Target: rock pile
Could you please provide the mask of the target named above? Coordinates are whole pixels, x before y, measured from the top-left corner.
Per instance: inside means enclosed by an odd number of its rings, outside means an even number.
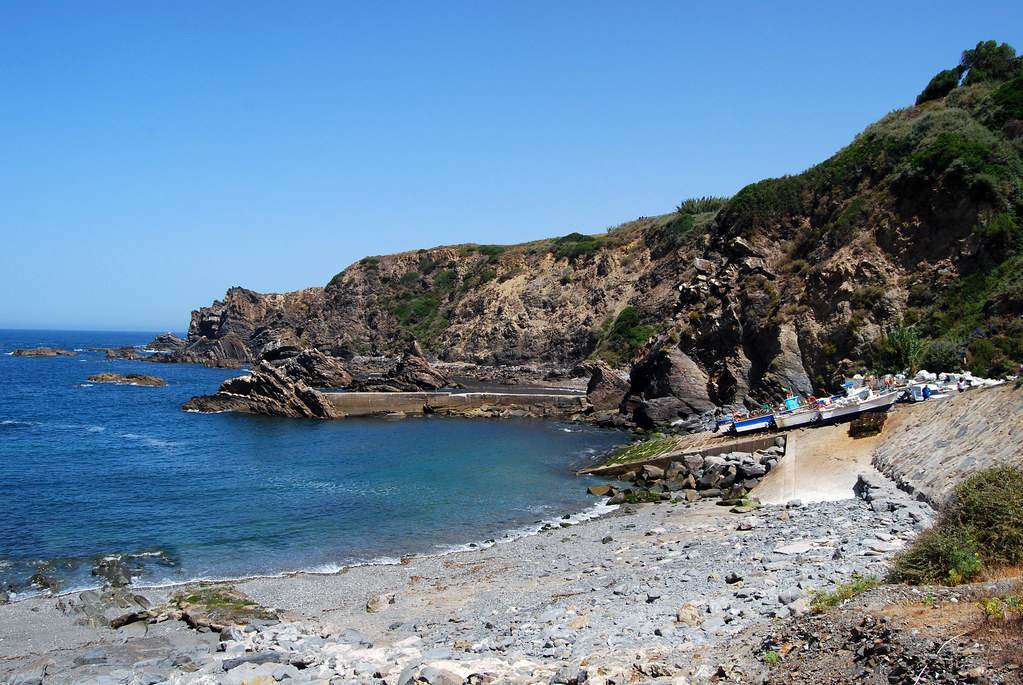
[[[648,464],[627,471],[618,478],[633,485],[622,488],[615,485],[595,486],[588,489],[592,495],[611,495],[608,504],[667,501],[680,498],[690,502],[707,498],[719,498],[738,501],[748,495],[784,454],[784,438],[779,438],[774,446],[754,452],[735,452],[706,456],[695,452],[681,455],[678,460],[672,461],[665,467]]]
[[[730,514],[707,504],[636,507],[631,514],[542,533],[512,545],[498,545],[474,554],[467,566],[498,577],[480,593],[454,575],[443,575],[450,559],[417,559],[365,573],[356,568],[338,577],[345,589],[329,601],[352,609],[327,626],[315,620],[295,620],[264,612],[246,596],[247,586],[188,589],[166,604],[148,608],[123,589],[81,594],[77,600],[62,599],[71,615],[87,620],[97,613],[124,626],[116,636],[138,626],[126,622],[135,614],[156,634],[178,620],[192,627],[195,643],[144,655],[121,655],[118,638],[83,647],[83,654],[55,654],[45,670],[48,682],[134,683],[135,674],[145,674],[146,681],[197,685],[287,682],[298,684],[325,682],[411,685],[497,682],[607,685],[611,682],[716,682],[729,673],[729,682],[759,682],[762,638],[749,642],[744,631],[808,612],[816,591],[829,591],[857,576],[883,575],[886,560],[930,521],[927,507],[906,497],[879,476],[863,478],[858,499],[810,505],[768,506],[752,514]],[[381,592],[387,593],[374,614],[366,609]],[[122,599],[140,606],[116,607]]]

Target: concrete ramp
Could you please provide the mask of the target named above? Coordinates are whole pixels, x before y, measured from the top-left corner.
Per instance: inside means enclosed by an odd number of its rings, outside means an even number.
[[[849,423],[802,429],[787,432],[786,454],[753,491],[752,495],[765,504],[782,504],[798,499],[804,503],[841,500],[855,498],[854,487],[861,472],[876,472],[871,463],[872,452],[888,430],[888,426],[877,436],[853,439],[848,436]]]

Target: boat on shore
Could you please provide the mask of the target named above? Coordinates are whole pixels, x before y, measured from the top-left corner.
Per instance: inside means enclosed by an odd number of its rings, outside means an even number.
[[[736,434],[743,434],[771,428],[774,424],[774,415],[769,411],[761,413],[754,413],[744,417],[736,417],[733,422],[732,432]]]
[[[820,420],[820,413],[814,403],[800,406],[796,408],[775,413],[774,418],[775,426],[780,429],[788,429],[810,424],[814,423]]]
[[[847,388],[847,395],[825,406],[820,408],[820,420],[825,423],[835,423],[848,420],[852,420],[864,413],[871,412],[888,412],[902,393],[902,389],[892,389],[876,394],[871,387],[865,386],[859,389]]]

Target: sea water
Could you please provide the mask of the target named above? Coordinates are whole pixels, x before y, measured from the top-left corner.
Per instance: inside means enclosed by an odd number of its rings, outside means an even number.
[[[599,511],[601,501],[585,492],[593,481],[572,475],[625,441],[622,434],[554,421],[474,419],[428,416],[400,420],[352,419],[327,421],[184,412],[181,407],[192,395],[213,394],[223,380],[246,372],[106,358],[93,347],[143,346],[155,333],[22,331],[0,331],[0,581],[16,598],[41,592],[40,577],[57,580],[61,592],[103,584],[91,573],[103,558],[119,558],[132,569],[135,584],[148,585],[283,574],[296,571],[333,572],[348,565],[394,561],[405,555],[438,553],[497,542]],[[100,372],[153,374],[167,381],[165,388],[93,383],[86,378]],[[15,348],[58,347],[79,352],[78,357],[24,358],[10,355]]]

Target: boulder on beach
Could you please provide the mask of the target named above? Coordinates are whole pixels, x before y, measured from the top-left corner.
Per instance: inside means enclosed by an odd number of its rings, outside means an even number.
[[[596,411],[604,410],[617,409],[624,399],[629,389],[629,382],[618,375],[610,365],[603,361],[584,362],[573,369],[573,373],[579,371],[589,375],[589,381],[587,387],[587,399]]]

